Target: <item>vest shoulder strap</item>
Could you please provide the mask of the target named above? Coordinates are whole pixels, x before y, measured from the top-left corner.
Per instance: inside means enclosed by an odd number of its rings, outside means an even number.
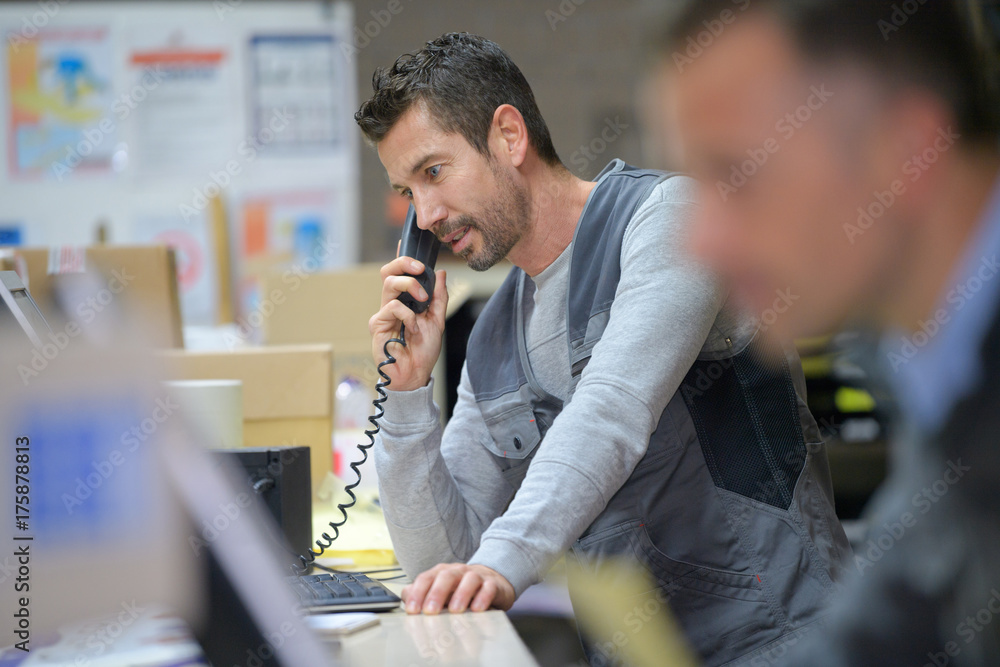
[[[621,273],[620,262],[622,239],[635,212],[658,184],[673,174],[635,168],[615,159],[600,175],[575,231],[571,261],[570,291],[567,305],[571,364],[576,364],[585,359],[603,332]],[[467,368],[477,402],[490,401],[518,390],[527,380],[519,358],[517,345],[516,316],[516,287],[524,271],[515,267],[489,301],[477,320],[467,347]]]
[[[637,210],[649,197],[653,189],[675,174],[635,168],[616,160],[606,169],[602,187],[591,200],[575,234],[567,309],[569,354],[574,377],[578,378],[593,348],[600,339],[606,327],[621,275],[621,254],[624,235]]]

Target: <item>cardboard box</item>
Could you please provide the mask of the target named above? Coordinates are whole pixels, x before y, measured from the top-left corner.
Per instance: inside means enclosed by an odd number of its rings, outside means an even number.
[[[262,300],[269,300],[272,308],[262,323],[263,340],[268,344],[328,343],[333,346],[334,422],[334,472],[347,482],[353,482],[357,477],[348,464],[361,459],[356,446],[368,441],[363,431],[371,427],[367,418],[375,412],[372,402],[377,396],[375,386],[380,380],[372,353],[368,321],[380,308],[382,283],[379,265],[365,264],[352,269],[301,275],[285,273],[267,275],[262,282]],[[362,488],[376,486],[378,477],[370,456],[361,469]]]
[[[313,494],[332,467],[332,444],[333,412],[332,351],[330,345],[303,345],[238,349],[231,352],[164,351],[162,355],[165,361],[169,379],[235,379],[243,381],[244,419],[244,447],[270,447],[286,445],[305,445],[310,447]]]
[[[273,312],[265,318],[262,326],[264,343],[271,345],[326,343],[333,346],[333,376],[335,385],[348,375],[356,378],[372,388],[379,379],[372,356],[368,320],[380,309],[382,282],[378,264],[363,264],[353,269],[302,275],[287,273],[268,274],[262,281],[261,299],[272,304]]]
[[[57,309],[55,288],[60,280],[71,280],[73,274],[85,268],[96,271],[118,289],[118,276],[122,277],[123,287],[113,297],[135,321],[144,323],[144,332],[153,348],[183,348],[183,336],[175,257],[174,250],[165,246],[92,246],[84,248],[19,248],[5,249],[0,260],[0,269],[18,271],[44,316],[53,324],[62,320]],[[60,257],[79,257],[82,253],[82,263],[60,261]],[[80,313],[68,312],[67,317],[78,318]]]
[[[356,476],[347,467],[350,462],[358,460],[357,444],[368,442],[362,431],[371,427],[366,418],[375,412],[371,401],[377,397],[375,386],[381,379],[377,372],[368,326],[369,318],[379,310],[383,283],[379,264],[362,264],[354,268],[310,274],[301,274],[290,271],[266,274],[261,282],[261,301],[257,316],[265,343],[273,345],[316,343],[327,343],[333,346],[334,434],[339,465],[335,460],[336,471],[345,481],[353,482]],[[510,266],[504,265],[484,274],[474,272],[463,265],[449,267],[448,290],[448,317],[473,295],[488,297],[503,280]],[[372,485],[378,480],[371,457],[363,467],[362,486]],[[447,388],[444,380],[434,383],[434,399],[440,407],[447,402]],[[444,353],[434,369],[434,377],[444,378]],[[358,391],[358,382],[364,392]]]

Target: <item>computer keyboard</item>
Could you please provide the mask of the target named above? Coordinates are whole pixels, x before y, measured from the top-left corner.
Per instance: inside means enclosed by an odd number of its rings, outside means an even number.
[[[363,574],[349,573],[325,573],[288,577],[291,587],[309,613],[316,613],[338,611],[385,611],[399,608],[400,598],[379,582],[374,580]]]

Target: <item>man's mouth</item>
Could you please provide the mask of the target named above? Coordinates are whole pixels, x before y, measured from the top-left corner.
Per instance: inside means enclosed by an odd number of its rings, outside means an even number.
[[[442,243],[450,245],[453,252],[457,253],[464,249],[467,242],[463,243],[471,230],[471,226],[465,226],[443,238]]]

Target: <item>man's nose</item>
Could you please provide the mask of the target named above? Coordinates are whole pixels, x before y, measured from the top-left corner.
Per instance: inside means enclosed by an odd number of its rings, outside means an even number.
[[[417,198],[415,195],[414,200],[414,205],[417,215],[417,223],[419,228],[426,230],[433,230],[442,222],[447,218],[447,209],[437,201],[426,197]]]

